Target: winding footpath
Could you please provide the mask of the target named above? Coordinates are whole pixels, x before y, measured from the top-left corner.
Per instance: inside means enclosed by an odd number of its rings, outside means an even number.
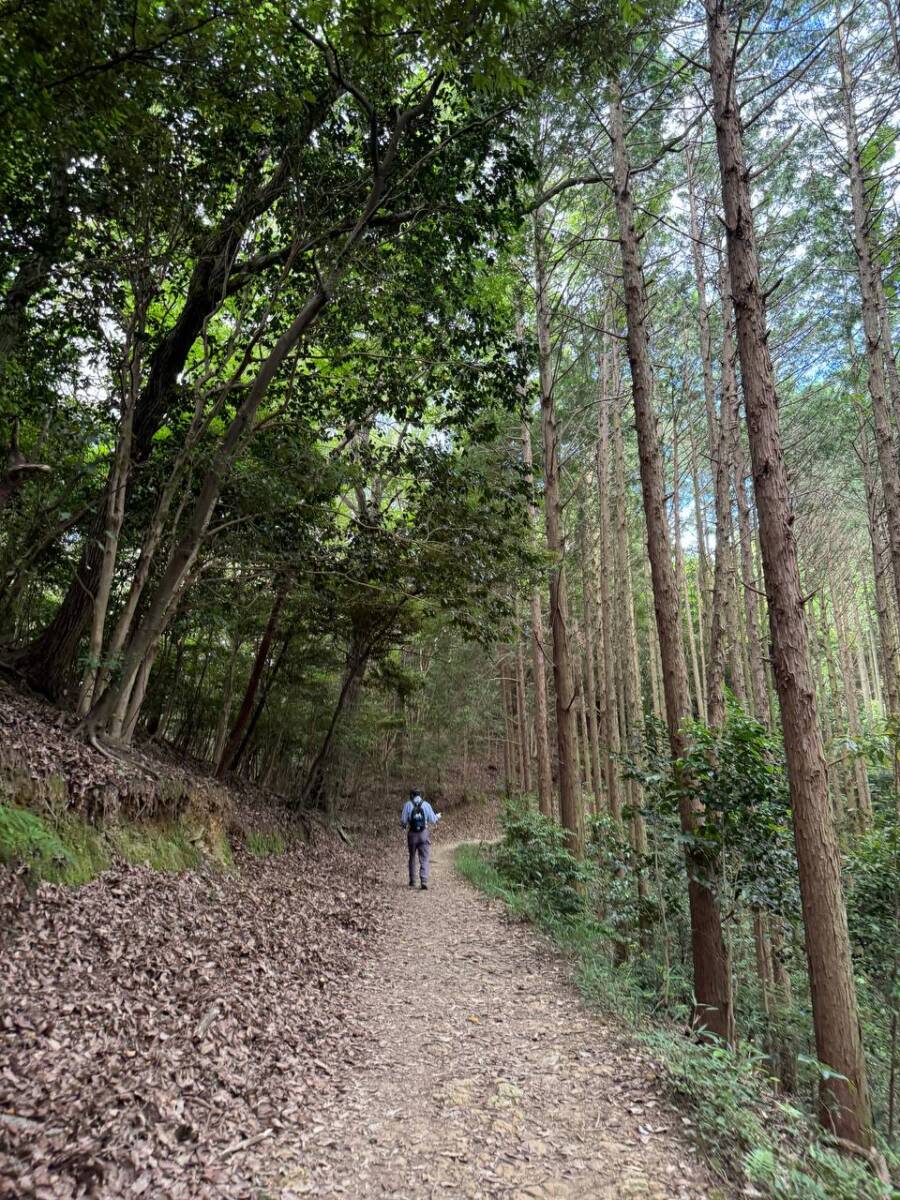
[[[407,889],[399,854],[396,871],[388,869],[392,927],[383,949],[352,986],[347,1005],[365,1047],[357,1068],[318,1092],[312,1121],[298,1133],[300,1144],[271,1181],[267,1194],[289,1200],[293,1196],[410,1198],[459,1197],[469,1200],[724,1200],[728,1193],[710,1179],[690,1144],[689,1124],[662,1099],[651,1059],[619,1030],[591,1016],[580,1003],[563,961],[537,932],[507,919],[500,904],[482,897],[454,872],[452,846],[437,844],[431,890]]]

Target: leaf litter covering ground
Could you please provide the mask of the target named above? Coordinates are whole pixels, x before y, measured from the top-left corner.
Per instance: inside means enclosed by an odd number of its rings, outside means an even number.
[[[22,694],[0,680],[0,782],[22,798],[31,797],[36,806],[49,804],[58,809],[72,809],[91,819],[178,816],[190,803],[214,812],[224,812],[229,805],[230,794],[200,767],[196,771],[158,744],[132,747],[128,752],[111,756],[99,753],[76,734],[76,720],[32,695]]]
[[[592,1017],[580,1004],[564,962],[535,930],[509,922],[501,905],[482,898],[452,873],[450,846],[438,851],[433,885],[427,893],[406,888],[402,849],[384,870],[384,885],[391,897],[390,937],[352,989],[347,1002],[367,1031],[365,1053],[355,1072],[335,1074],[318,1096],[313,1119],[297,1132],[297,1146],[276,1149],[270,1162],[285,1157],[268,1190],[283,1198],[448,1197],[525,1200],[710,1200],[724,1194],[711,1183],[690,1143],[689,1124],[664,1102],[653,1062],[617,1029]]]
[[[264,861],[238,856],[239,873],[162,876],[140,868],[113,871],[79,891],[44,885],[30,898],[21,888],[3,898],[0,979],[0,1195],[23,1197],[371,1197],[541,1197],[565,1200],[708,1200],[710,1192],[681,1120],[661,1099],[652,1063],[616,1030],[589,1017],[579,1004],[563,963],[537,933],[517,924],[451,874],[449,848],[439,853],[432,890],[409,892],[403,878],[402,836],[396,831],[390,844],[380,839],[369,857],[380,873],[373,876],[362,857],[333,842]],[[467,805],[450,816],[453,833],[490,835],[492,811]]]
[[[0,1194],[4,1197],[242,1197],[256,1194],[254,1183],[268,1174],[272,1154],[296,1156],[298,1134],[318,1107],[317,1095],[336,1074],[352,1071],[366,1031],[348,1007],[346,981],[357,973],[380,924],[374,890],[362,860],[333,839],[315,851],[301,846],[278,858],[259,860],[238,854],[238,871],[160,875],[146,868],[115,869],[79,890],[43,884],[32,894],[0,877]]]

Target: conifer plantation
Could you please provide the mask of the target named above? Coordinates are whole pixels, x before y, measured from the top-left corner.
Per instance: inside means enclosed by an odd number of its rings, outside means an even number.
[[[897,1],[613,0],[17,0],[0,14],[0,1196],[664,1197],[668,1200],[886,1200],[900,1184],[900,17]],[[418,791],[436,812],[432,881],[408,874],[401,806]]]

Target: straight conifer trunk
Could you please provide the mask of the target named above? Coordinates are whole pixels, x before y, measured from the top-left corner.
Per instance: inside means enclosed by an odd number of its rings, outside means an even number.
[[[554,387],[550,338],[550,318],[545,238],[537,214],[534,220],[535,286],[544,470],[544,514],[548,549],[555,560],[550,572],[550,600],[557,729],[560,808],[560,822],[566,831],[569,849],[581,853],[581,835],[579,788],[577,697],[572,665],[564,551],[558,436],[554,399]]]
[[[547,712],[547,694],[542,609],[540,588],[532,588],[530,614],[535,736],[537,765],[537,783],[539,810],[547,818],[553,817],[553,786]],[[535,524],[535,506],[532,498],[533,470],[533,459],[530,428],[527,421],[523,421],[522,432],[523,458],[529,490],[528,512],[529,524],[533,531]]]
[[[611,86],[610,121],[614,162],[614,193],[618,218],[627,324],[627,340],[637,432],[641,479],[656,618],[661,653],[668,734],[673,759],[682,758],[687,748],[685,726],[690,717],[690,696],[679,618],[679,599],[674,572],[665,502],[664,478],[653,399],[653,383],[647,325],[647,300],[630,188],[621,95],[618,82]],[[733,1036],[729,971],[717,900],[709,881],[710,868],[688,841],[685,850],[687,864],[696,1019],[708,1032],[729,1043]],[[692,836],[702,816],[683,790],[680,811],[683,832]]]
[[[711,727],[718,728],[725,722],[725,693],[726,638],[729,632],[728,608],[730,585],[731,534],[732,530],[730,485],[732,442],[732,422],[735,416],[735,402],[736,382],[733,369],[732,317],[730,295],[723,287],[723,362],[720,419],[711,426],[717,434],[717,444],[710,447],[714,457],[716,546],[710,628],[710,645],[707,663],[707,720]]]
[[[867,517],[872,554],[876,609],[881,653],[881,671],[883,683],[883,700],[890,716],[900,713],[900,682],[898,678],[898,652],[893,617],[894,607],[892,603],[893,594],[888,577],[890,573],[889,558],[880,510],[881,506],[871,456],[870,443],[862,427],[860,453],[867,504]]]
[[[594,589],[594,568],[589,532],[586,527],[584,511],[579,529],[584,610],[584,672],[584,700],[587,726],[590,769],[596,812],[601,813],[603,806],[603,791],[597,711],[597,684],[596,673],[597,651],[596,645],[598,622]]]
[[[617,823],[621,821],[622,801],[616,757],[621,749],[619,720],[617,708],[617,683],[615,667],[615,646],[613,634],[613,605],[611,591],[613,571],[613,541],[611,532],[609,450],[609,412],[611,400],[609,384],[609,357],[605,354],[601,357],[600,372],[601,391],[598,409],[598,436],[596,450],[596,468],[601,531],[600,599],[603,627],[604,727],[607,735],[606,774],[608,804],[610,815]]]
[[[900,475],[897,464],[897,451],[887,392],[882,321],[880,266],[876,260],[871,242],[869,212],[853,96],[852,82],[846,50],[846,31],[841,24],[837,31],[837,54],[846,132],[854,242],[858,264],[863,328],[868,369],[868,384],[872,407],[876,447],[880,470],[888,534],[896,610],[900,613]]]
[[[842,887],[840,853],[828,798],[827,776],[809,657],[787,475],[782,452],[774,372],[769,351],[765,306],[755,242],[748,171],[744,163],[743,133],[734,86],[734,68],[727,12],[723,0],[705,0],[717,143],[730,272],[771,631],[775,677],[781,709],[792,805],[818,1059],[831,1069],[820,1083],[820,1119],[836,1135],[867,1148],[871,1143],[871,1117]]]
[[[518,717],[518,749],[521,781],[523,790],[526,794],[531,794],[532,787],[527,704],[526,699],[524,656],[520,628],[518,600],[516,606],[516,630],[515,653],[516,683],[516,705]]]

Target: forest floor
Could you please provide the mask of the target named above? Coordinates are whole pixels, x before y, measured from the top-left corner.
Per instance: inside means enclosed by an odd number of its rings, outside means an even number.
[[[169,874],[119,860],[84,887],[28,882],[27,873],[0,870],[0,1196],[34,1200],[140,1196],[190,1200],[221,1198],[514,1197],[608,1200],[710,1200],[720,1196],[690,1144],[690,1125],[665,1102],[652,1060],[622,1030],[589,1014],[578,998],[565,963],[543,937],[470,888],[454,871],[452,842],[496,836],[495,813],[486,805],[447,806],[436,838],[433,886],[427,893],[406,888],[403,837],[393,812],[362,815],[349,825],[356,849],[323,832],[270,858],[251,855],[237,816],[250,820],[249,796],[231,796],[232,866],[205,860],[195,869]],[[7,698],[2,711],[7,781],[65,774],[69,795],[95,796],[111,807],[142,785],[140,761],[127,778],[79,748],[37,709]]]
[[[563,960],[538,932],[508,919],[501,904],[478,895],[453,871],[453,847],[438,836],[432,884],[427,892],[407,888],[403,851],[398,837],[396,869],[387,868],[388,934],[382,949],[351,988],[346,1002],[367,1033],[364,1052],[354,1072],[337,1072],[317,1095],[314,1121],[298,1133],[300,1168],[291,1149],[270,1190],[279,1196],[428,1198],[435,1197],[589,1200],[711,1200],[726,1194],[711,1181],[688,1137],[689,1124],[664,1100],[652,1060],[622,1030],[591,1015],[582,1005]]]

